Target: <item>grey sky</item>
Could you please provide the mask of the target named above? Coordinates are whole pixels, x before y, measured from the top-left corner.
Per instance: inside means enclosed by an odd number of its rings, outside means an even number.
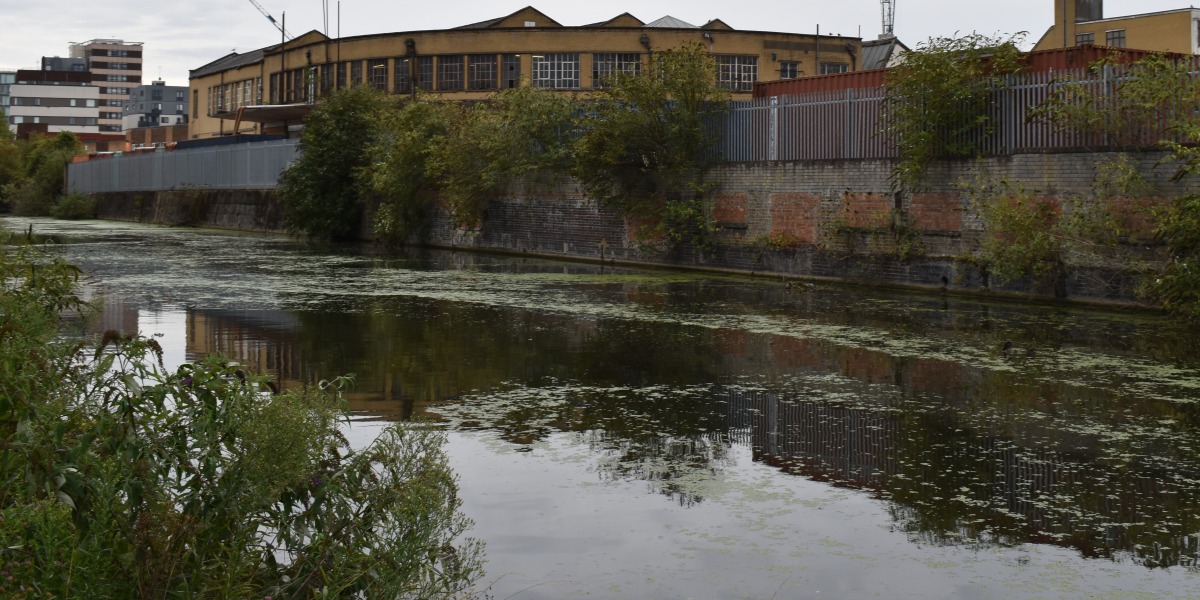
[[[126,0],[117,7],[109,3],[54,0],[9,3],[0,12],[0,68],[36,68],[41,56],[67,56],[69,43],[99,38],[115,38],[145,43],[144,74],[147,81],[161,76],[171,85],[187,85],[187,72],[230,52],[251,50],[278,42],[279,32],[246,0],[211,0],[207,2],[162,2],[154,0]],[[787,3],[747,0],[736,2],[705,0],[640,0],[626,4],[549,0],[507,0],[405,3],[376,0],[341,0],[341,36],[446,28],[503,16],[531,4],[563,25],[579,25],[606,20],[625,11],[647,22],[669,15],[697,25],[718,17],[735,29],[795,32],[820,32],[853,36],[874,39],[881,32],[880,0],[811,0]],[[955,0],[897,0],[896,34],[911,47],[931,37],[973,32],[999,34],[1028,31],[1027,46],[1037,40],[1053,21],[1053,0],[998,0],[991,2]],[[288,31],[295,35],[314,29],[323,31],[322,0],[258,0],[279,21],[286,15]],[[1177,0],[1106,0],[1105,17],[1184,8],[1189,6]],[[329,0],[329,36],[338,34],[337,0]]]

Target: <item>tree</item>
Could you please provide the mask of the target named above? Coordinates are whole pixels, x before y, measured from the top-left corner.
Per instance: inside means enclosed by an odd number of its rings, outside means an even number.
[[[503,90],[486,101],[459,112],[445,136],[439,139],[431,154],[427,175],[440,182],[442,199],[460,226],[475,227],[481,219],[484,203],[490,198],[503,192],[512,183],[536,174],[564,171],[569,167],[569,148],[567,138],[576,104],[572,99],[552,90],[525,86]]]
[[[934,37],[905,55],[902,63],[889,71],[886,77],[886,136],[899,149],[900,159],[893,171],[893,177],[905,189],[920,189],[928,164],[938,157],[965,157],[980,154],[981,142],[994,131],[994,122],[989,112],[992,93],[1006,85],[1006,76],[1018,71],[1023,64],[1019,46],[1024,34],[1017,34],[1005,39],[972,34],[964,37]]]
[[[6,168],[8,173],[8,180],[0,194],[6,202],[10,203],[16,213],[27,215],[49,215],[55,201],[64,191],[66,169],[72,158],[84,152],[84,146],[73,133],[63,131],[53,136],[37,136],[27,140],[13,143],[0,141],[0,181],[4,180]],[[6,150],[8,144],[16,148]],[[19,156],[19,161],[14,159],[14,153]]]
[[[404,241],[424,223],[427,208],[434,203],[437,182],[430,169],[431,158],[441,140],[449,134],[456,121],[462,118],[462,106],[452,103],[440,102],[419,94],[415,99],[406,102],[397,110],[387,112],[379,122],[380,131],[368,151],[374,159],[360,174],[366,187],[381,198],[372,222],[373,231],[382,241],[395,243]]]
[[[572,173],[592,198],[626,213],[659,221],[659,231],[672,246],[688,241],[705,246],[712,228],[701,206],[704,171],[714,158],[711,149],[713,131],[708,125],[710,119],[727,108],[728,92],[718,87],[715,61],[702,45],[690,44],[653,55],[642,72],[614,74],[598,98],[586,107],[578,122],[580,133],[574,148],[575,160]]]
[[[300,135],[300,156],[280,177],[279,193],[283,202],[285,223],[291,229],[318,239],[338,241],[352,239],[358,235],[364,210],[366,190],[359,173],[371,164],[373,157],[369,150],[376,141],[379,125],[394,108],[393,101],[385,93],[368,86],[357,86],[336,91],[316,107],[304,120],[304,128]]]

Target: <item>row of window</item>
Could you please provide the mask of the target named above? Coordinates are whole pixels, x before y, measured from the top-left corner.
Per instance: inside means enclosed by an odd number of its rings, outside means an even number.
[[[91,56],[124,57],[140,58],[142,55],[142,51],[133,51],[121,49],[93,49],[91,52]]]
[[[1110,30],[1105,32],[1105,44],[1110,47],[1115,47],[1122,48],[1126,46],[1126,30],[1122,29],[1120,30]],[[1091,32],[1086,33],[1076,33],[1076,45],[1095,44],[1095,34]]]
[[[14,106],[35,106],[58,107],[96,107],[98,102],[94,99],[54,98],[47,98],[11,97],[10,104]]]
[[[208,97],[209,115],[219,112],[235,110],[243,106],[262,105],[262,77],[253,78],[208,88]],[[277,74],[272,76],[272,82],[276,80]]]
[[[414,88],[429,91],[485,91],[515,87],[521,78],[520,55],[445,55],[392,59],[392,92],[409,93]],[[272,74],[270,80],[270,103],[307,101],[318,93],[325,94],[335,88],[367,84],[382,90],[388,87],[388,59],[367,59],[292,70],[284,74]],[[553,89],[578,89],[582,88],[580,55],[576,53],[532,54],[530,80],[535,87]],[[747,92],[758,78],[758,56],[717,55],[718,82],[728,90]],[[614,73],[638,74],[641,70],[642,56],[637,53],[596,53],[591,56],[592,87],[603,88]],[[849,66],[843,63],[821,63],[821,73],[845,72]],[[798,77],[798,63],[782,63],[783,77]],[[209,103],[219,110],[236,108],[236,102]]]
[[[150,100],[155,101],[159,101],[163,100],[163,92],[164,90],[156,88],[151,88]],[[175,90],[175,102],[183,102],[185,98],[185,91],[181,90]],[[138,89],[138,97],[144,97],[146,90],[144,89]]]
[[[44,123],[54,125],[93,126],[97,126],[97,119],[93,117],[48,117],[34,116],[30,117],[18,116],[11,116],[8,121],[12,124],[32,123],[37,124]]]

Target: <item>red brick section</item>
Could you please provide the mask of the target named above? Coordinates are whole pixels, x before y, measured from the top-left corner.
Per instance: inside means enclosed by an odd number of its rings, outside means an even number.
[[[746,193],[725,193],[717,196],[713,210],[713,218],[720,223],[741,224],[746,224],[747,208],[747,199],[748,197]]]
[[[793,239],[800,243],[813,244],[817,242],[817,210],[820,201],[817,195],[805,193],[779,193],[771,195],[770,214],[770,237],[778,239]]]
[[[1148,240],[1153,238],[1157,220],[1154,216],[1155,212],[1167,208],[1171,202],[1167,199],[1158,197],[1140,198],[1133,198],[1118,196],[1107,199],[1107,207],[1119,227],[1121,236],[1132,239],[1143,240]]]
[[[962,200],[958,194],[944,193],[918,193],[912,195],[909,210],[909,217],[914,228],[924,231],[961,232],[963,215]]]
[[[843,375],[874,384],[895,382],[895,358],[884,352],[860,348],[845,349],[841,354],[841,365]]]
[[[749,355],[748,343],[750,334],[743,330],[720,330],[714,333],[714,340],[721,356],[728,356],[745,357]]]
[[[887,227],[891,222],[892,200],[889,195],[877,193],[845,193],[842,198],[843,207],[842,218],[847,226],[858,228],[874,228]]]
[[[824,367],[826,362],[821,342],[816,340],[779,335],[772,335],[769,341],[772,363],[778,366],[788,368],[810,368],[815,369]]]

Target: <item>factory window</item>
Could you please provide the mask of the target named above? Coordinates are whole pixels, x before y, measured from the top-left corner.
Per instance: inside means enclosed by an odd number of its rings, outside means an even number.
[[[820,74],[831,74],[844,73],[848,71],[848,64],[835,62],[822,62],[820,65]]]
[[[470,55],[468,64],[469,70],[469,89],[474,90],[489,90],[497,88],[497,57],[494,55]]]
[[[411,69],[412,63],[410,58],[394,58],[394,66],[393,87],[395,93],[409,93],[412,91],[411,80]]]
[[[383,91],[387,91],[387,79],[388,75],[387,68],[387,59],[373,59],[368,61],[368,71],[369,83],[376,89]]]
[[[502,78],[503,80],[502,87],[506,89],[510,88],[514,88],[519,85],[521,72],[520,63],[520,55],[513,54],[503,55],[502,64]]]
[[[1095,34],[1090,32],[1088,33],[1077,33],[1075,41],[1076,45],[1089,45],[1094,44],[1095,40]]]
[[[438,59],[438,89],[444,91],[462,90],[464,86],[463,56],[440,56]]]
[[[1115,30],[1106,31],[1106,45],[1113,47],[1122,48],[1126,46],[1126,40],[1125,29]]]
[[[634,53],[598,53],[593,55],[592,78],[592,85],[597,88],[608,87],[606,82],[615,73],[624,73],[630,75],[636,75],[640,73],[641,67],[641,61],[640,54]]]
[[[327,95],[333,90],[334,78],[333,65],[328,63],[327,63],[319,67],[319,78],[320,82],[319,87],[319,93],[322,97]]]
[[[434,68],[432,56],[423,56],[417,58],[417,76],[416,83],[419,89],[426,91],[432,91],[433,87],[433,78]]]
[[[784,61],[780,63],[780,79],[796,79],[799,75],[798,62],[792,61]]]
[[[757,80],[757,56],[736,56],[722,55],[716,57],[718,69],[718,83],[722,88],[734,91],[751,91],[753,82]]]
[[[559,89],[576,89],[580,87],[579,60],[579,54],[558,54],[532,55],[532,81],[534,86],[542,88]]]
[[[336,74],[336,87],[343,90],[346,86],[346,70],[345,63],[339,63],[334,66]]]
[[[350,63],[350,85],[353,86],[361,85],[364,81],[363,74],[363,61],[356,60]]]

